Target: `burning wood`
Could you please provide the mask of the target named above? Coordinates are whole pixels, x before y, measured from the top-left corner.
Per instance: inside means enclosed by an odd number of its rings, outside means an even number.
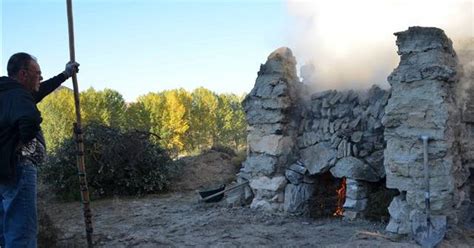
[[[336,191],[338,198],[337,203],[336,210],[333,215],[334,216],[343,216],[344,210],[343,206],[345,201],[346,191],[346,177],[342,178],[340,187],[336,190]]]

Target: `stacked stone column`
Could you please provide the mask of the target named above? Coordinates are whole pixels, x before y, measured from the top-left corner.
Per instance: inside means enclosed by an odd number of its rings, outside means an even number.
[[[459,109],[456,105],[455,87],[458,80],[457,69],[457,58],[450,41],[441,29],[433,28],[411,27],[407,31],[396,33],[398,49],[398,53],[401,57],[400,64],[393,72],[388,79],[392,87],[392,94],[385,109],[385,115],[382,122],[385,127],[384,134],[387,145],[384,154],[384,163],[386,174],[386,184],[388,188],[398,189],[401,193],[392,202],[389,208],[391,219],[387,227],[388,231],[404,234],[411,232],[412,221],[418,218],[425,210],[424,198],[423,143],[420,139],[421,135],[429,136],[428,150],[430,174],[431,210],[434,215],[443,215],[448,217],[448,224],[456,224],[460,216],[460,207],[466,199],[466,180],[468,176],[468,172],[461,162],[459,139],[460,121]]]
[[[297,159],[297,152],[295,144],[298,119],[301,115],[297,107],[299,100],[297,96],[301,86],[296,75],[296,61],[289,48],[280,48],[270,54],[266,63],[260,67],[254,88],[247,96],[243,103],[248,125],[248,150],[247,157],[239,176],[250,181],[250,186],[255,196],[250,207],[274,211],[282,210],[284,199],[284,191],[287,181],[284,175],[286,167]]]

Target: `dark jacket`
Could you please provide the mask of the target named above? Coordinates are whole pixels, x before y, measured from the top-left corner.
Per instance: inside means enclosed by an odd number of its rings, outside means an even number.
[[[8,77],[0,77],[0,183],[11,182],[15,177],[15,167],[18,160],[17,148],[20,143],[25,144],[36,137],[43,142],[45,141],[40,132],[41,114],[35,105],[46,96],[53,91],[63,82],[67,79],[62,73],[57,76],[50,79],[40,84],[40,88],[38,92],[32,93],[28,92],[20,83]]]

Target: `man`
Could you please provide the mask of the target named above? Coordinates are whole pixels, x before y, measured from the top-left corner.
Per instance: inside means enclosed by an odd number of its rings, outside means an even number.
[[[42,77],[40,67],[35,58],[27,53],[16,53],[10,57],[7,67],[8,77],[0,77],[0,246],[5,247],[36,247],[37,239],[37,215],[36,202],[37,166],[44,161],[46,150],[45,141],[40,128],[41,115],[36,106],[42,99],[57,88],[74,73],[78,71],[79,64],[72,62],[67,63],[65,71],[50,79],[40,84]]]

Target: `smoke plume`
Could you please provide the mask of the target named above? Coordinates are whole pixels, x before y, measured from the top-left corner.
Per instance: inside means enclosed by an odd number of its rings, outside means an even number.
[[[302,67],[301,75],[305,81],[313,82],[315,90],[354,88],[365,88],[373,84],[389,87],[386,78],[397,65],[399,61],[395,39],[394,32],[406,30],[411,26],[437,27],[443,29],[449,37],[453,40],[455,49],[459,41],[472,39],[474,35],[473,0],[325,0],[287,0],[287,6],[291,17],[290,34],[291,46],[300,63],[306,64]]]

